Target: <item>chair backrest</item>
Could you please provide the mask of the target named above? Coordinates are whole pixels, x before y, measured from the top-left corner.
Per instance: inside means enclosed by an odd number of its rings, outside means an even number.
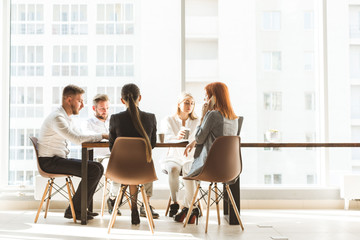
[[[200,173],[194,179],[211,182],[229,182],[233,180],[238,177],[242,170],[242,165],[240,145],[240,136],[223,136],[217,138],[213,143],[208,154],[206,161]]]
[[[136,185],[143,184],[157,180],[157,177],[152,160],[149,164],[146,159],[146,144],[144,138],[132,137],[118,137],[115,141],[111,153],[108,165],[106,171],[105,176],[110,179],[116,182],[127,185]]]
[[[244,117],[242,116],[238,116],[238,129],[237,134],[239,137],[241,129]]]
[[[61,177],[68,176],[63,174],[58,174],[48,173],[42,170],[39,164],[38,147],[38,139],[35,137],[29,137],[33,145],[36,156],[37,168],[39,173],[42,177],[49,178]]]

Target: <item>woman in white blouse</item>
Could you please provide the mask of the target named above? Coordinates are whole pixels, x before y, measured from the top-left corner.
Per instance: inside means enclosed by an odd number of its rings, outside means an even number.
[[[190,93],[183,93],[178,101],[176,114],[169,116],[163,121],[162,126],[164,130],[166,141],[172,141],[185,140],[187,130],[189,130],[188,141],[191,142],[195,139],[195,130],[199,123],[199,120],[194,112],[195,103],[194,99]],[[169,148],[166,158],[162,162],[162,168],[167,171],[168,175],[171,197],[173,203],[170,206],[170,211],[169,216],[172,217],[176,215],[179,209],[178,197],[179,187],[179,178],[180,174],[185,175],[189,172],[193,160],[193,156],[185,156],[183,148]],[[185,190],[184,208],[189,208],[192,200],[192,196],[195,189],[195,185],[194,181],[184,180]]]

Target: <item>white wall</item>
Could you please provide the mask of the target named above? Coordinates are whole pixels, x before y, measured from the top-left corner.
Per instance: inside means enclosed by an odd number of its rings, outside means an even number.
[[[343,26],[349,26],[349,20],[348,16],[349,6],[347,1],[328,1],[328,11],[327,15],[328,29],[327,28],[328,36],[327,40],[328,42],[328,99],[329,142],[344,142],[351,141],[351,114],[350,105],[351,107],[349,72],[349,30]],[[330,156],[329,160],[330,166],[330,185],[331,185],[338,181],[346,171],[351,171],[351,149],[333,148],[330,151]]]
[[[9,16],[9,1],[5,0],[0,2],[0,30],[1,34],[0,43],[0,103],[0,150],[1,154],[0,167],[0,187],[7,184],[8,166],[8,140],[7,142],[9,132],[8,129],[9,124],[8,121],[9,101],[8,103],[9,73],[8,69],[9,55]]]

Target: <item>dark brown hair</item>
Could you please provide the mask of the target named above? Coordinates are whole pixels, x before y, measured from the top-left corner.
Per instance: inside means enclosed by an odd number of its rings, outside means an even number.
[[[137,106],[135,105],[135,101],[137,100],[140,95],[140,90],[137,85],[131,83],[123,86],[121,92],[121,98],[129,104],[130,115],[133,122],[135,128],[140,135],[145,139],[146,145],[146,150],[147,148],[146,154],[147,162],[151,162],[152,160],[152,149],[150,141],[148,136],[142,124]]]
[[[63,101],[66,97],[71,96],[73,96],[79,94],[83,94],[86,92],[83,89],[75,85],[70,84],[72,85],[67,85],[63,90]]]

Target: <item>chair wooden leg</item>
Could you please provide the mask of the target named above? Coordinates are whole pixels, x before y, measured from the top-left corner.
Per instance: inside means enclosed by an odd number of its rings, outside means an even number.
[[[199,215],[200,213],[199,217],[202,216],[203,216],[203,209],[200,198],[197,199],[198,203],[198,207],[200,212]]]
[[[171,203],[171,197],[170,195],[168,202],[165,214],[166,217],[167,215],[168,214]]]
[[[103,192],[103,197],[101,207],[101,216],[102,216],[104,215],[105,201],[107,189],[107,178],[105,177]]]
[[[117,213],[116,209],[117,209],[120,202],[120,200],[123,190],[124,187],[121,187],[119,190],[118,195],[115,202],[113,209],[112,214],[108,227],[108,233],[109,235],[110,231],[114,224],[116,219]]]
[[[191,214],[193,207],[194,204],[197,197],[198,192],[200,187],[200,183],[198,183],[197,187],[194,194],[193,199],[189,207],[189,209],[187,215],[185,219],[184,228],[185,228],[187,224]]]
[[[72,192],[72,196],[75,195],[75,188],[74,188],[72,180],[70,176],[69,175],[69,180]]]
[[[73,203],[71,193],[70,187],[69,178],[66,178],[66,184],[69,198],[70,206],[73,219],[74,223],[76,223],[76,217]]]
[[[236,205],[232,194],[228,185],[226,183],[226,189],[232,205],[236,216],[241,227],[243,231],[244,229],[242,222],[240,218],[238,209]]]
[[[210,208],[211,194],[212,183],[209,184],[208,195],[207,209],[206,222],[205,233],[207,233],[208,226],[209,212]]]
[[[146,212],[146,216],[148,221],[148,223],[150,230],[152,233],[153,235],[154,233],[154,224],[151,211],[149,205],[146,194],[144,188],[143,184],[140,188],[140,189],[144,203]]]
[[[50,179],[49,179],[44,191],[40,204],[40,205],[37,212],[34,222],[35,223],[37,223],[38,218],[43,204],[45,198],[49,188],[50,183]]]
[[[217,183],[215,183],[215,189],[214,187],[216,199],[215,203],[216,203],[217,212],[218,224],[219,225],[221,224],[220,217],[219,202],[219,197],[218,192]]]
[[[51,180],[48,193],[48,197],[45,209],[44,219],[45,218],[47,217],[47,213],[48,211],[51,198],[51,195],[54,182],[54,179],[51,179]]]

